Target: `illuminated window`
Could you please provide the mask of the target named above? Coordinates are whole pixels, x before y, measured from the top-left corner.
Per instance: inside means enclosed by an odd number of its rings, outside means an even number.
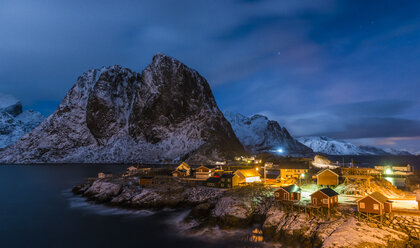
[[[360,208],[363,209],[365,208],[365,203],[364,202],[360,202],[359,205]]]
[[[229,177],[228,182],[231,182],[231,179]]]
[[[284,198],[288,199],[287,198],[287,193],[285,193],[284,196]]]
[[[373,204],[373,209],[375,210],[379,210],[379,204]]]
[[[279,197],[279,193],[277,191],[275,194],[276,197]]]
[[[323,204],[328,204],[328,199],[323,199],[322,202],[323,200]]]

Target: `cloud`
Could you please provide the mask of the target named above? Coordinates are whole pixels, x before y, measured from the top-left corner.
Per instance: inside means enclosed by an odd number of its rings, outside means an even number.
[[[282,116],[271,116],[278,120],[289,128],[294,134],[299,136],[310,135],[325,135],[333,138],[344,139],[374,138],[381,137],[401,137],[420,136],[420,121],[398,117],[403,115],[413,107],[413,102],[402,100],[377,100],[373,101],[358,102],[349,104],[340,104],[324,108],[315,112],[309,112],[296,115]]]
[[[266,113],[278,120],[295,134],[328,134],[338,137],[380,137],[401,136],[416,135],[420,111],[418,93],[420,89],[420,72],[418,68],[420,33],[420,2],[346,1],[331,0],[321,1],[237,0],[227,1],[181,0],[177,1],[165,0],[143,1],[125,0],[116,2],[108,0],[100,1],[7,0],[0,2],[0,91],[15,96],[21,100],[24,106],[41,109],[44,114],[50,114],[75,82],[78,76],[88,69],[109,65],[120,64],[139,72],[148,64],[155,53],[162,52],[177,58],[198,71],[209,80],[221,109],[228,109],[246,114]]]

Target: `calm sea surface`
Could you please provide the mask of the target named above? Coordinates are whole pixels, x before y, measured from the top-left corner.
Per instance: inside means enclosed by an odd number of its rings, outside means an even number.
[[[169,247],[230,247],[231,242],[214,241],[210,242],[200,239],[183,237],[179,233],[179,229],[173,227],[172,223],[176,221],[182,213],[170,210],[157,212],[120,210],[87,203],[83,198],[73,196],[70,191],[73,186],[81,182],[86,178],[95,176],[100,171],[123,171],[126,166],[97,166],[75,165],[47,166],[7,166],[0,166],[0,248],[17,247]]]
[[[236,239],[230,240],[224,237],[223,233],[213,240],[198,238],[188,238],[180,234],[179,228],[175,228],[174,223],[180,220],[185,211],[175,211],[171,210],[155,212],[149,211],[136,211],[120,210],[87,203],[83,198],[72,195],[71,188],[86,178],[96,176],[99,171],[121,172],[128,166],[104,165],[91,166],[85,165],[8,166],[0,166],[0,247],[143,247],[232,247],[234,243],[242,247]],[[420,157],[354,157],[345,157],[346,162],[353,158],[356,163],[376,163],[387,162],[410,163],[420,169]],[[342,161],[342,157],[336,157],[336,160]]]

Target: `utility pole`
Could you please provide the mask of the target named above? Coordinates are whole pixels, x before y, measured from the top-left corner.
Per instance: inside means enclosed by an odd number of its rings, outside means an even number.
[[[264,184],[266,184],[266,164],[264,164]]]

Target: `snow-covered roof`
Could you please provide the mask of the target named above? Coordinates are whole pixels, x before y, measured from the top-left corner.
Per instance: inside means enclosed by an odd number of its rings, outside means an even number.
[[[301,190],[296,184],[292,184],[294,185],[291,185],[284,187],[279,188],[278,190],[283,190],[289,193],[300,193],[301,191]]]

